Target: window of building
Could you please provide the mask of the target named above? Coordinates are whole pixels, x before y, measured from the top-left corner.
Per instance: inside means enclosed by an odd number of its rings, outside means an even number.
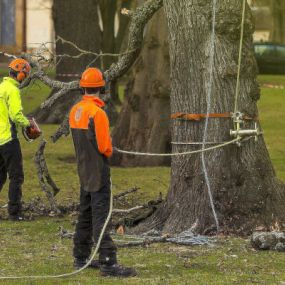
[[[0,0],[0,45],[5,45],[10,46],[15,45],[16,41],[15,36],[16,32],[15,17],[15,0]]]

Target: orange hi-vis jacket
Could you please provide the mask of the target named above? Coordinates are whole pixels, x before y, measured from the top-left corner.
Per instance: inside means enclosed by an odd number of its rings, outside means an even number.
[[[106,183],[105,178],[108,177],[109,167],[107,158],[112,155],[112,146],[109,128],[109,121],[105,111],[101,109],[104,105],[104,102],[97,97],[90,95],[85,95],[82,100],[71,109],[69,120],[71,130],[75,149],[78,170],[81,186],[86,192],[96,192]]]

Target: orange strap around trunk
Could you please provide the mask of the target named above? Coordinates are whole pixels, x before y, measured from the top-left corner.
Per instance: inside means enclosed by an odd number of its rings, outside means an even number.
[[[208,114],[195,114],[179,113],[175,113],[171,115],[171,119],[182,119],[195,121],[199,121],[205,118],[232,118],[232,113],[228,112],[226,113],[211,113],[207,115]],[[251,120],[258,121],[258,119],[257,117],[253,118],[245,115],[243,117],[244,120]]]

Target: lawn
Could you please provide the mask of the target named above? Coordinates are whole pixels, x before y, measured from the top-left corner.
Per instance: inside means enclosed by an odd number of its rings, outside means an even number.
[[[72,285],[115,284],[236,284],[285,284],[285,258],[284,253],[270,252],[258,252],[252,249],[248,240],[231,237],[220,237],[212,247],[187,247],[164,244],[153,244],[146,248],[132,248],[119,250],[119,258],[122,263],[135,267],[139,273],[138,277],[125,280],[110,278],[100,278],[99,272],[89,269],[78,275],[64,280],[12,281],[0,281],[0,284],[68,284]],[[53,274],[63,273],[72,271],[72,241],[68,239],[62,239],[58,236],[59,226],[73,231],[75,216],[67,216],[63,218],[38,218],[32,222],[14,223],[1,219],[0,228],[1,236],[0,275]],[[285,112],[284,97],[285,90],[279,89],[262,88],[262,95],[259,104],[261,122],[265,132],[264,136],[275,168],[279,178],[285,181],[285,138],[284,134],[285,124]],[[134,203],[139,203],[157,197],[160,191],[165,195],[168,188],[170,169],[165,167],[154,168],[112,168],[112,177],[114,194],[135,186],[140,188],[139,193],[136,197]],[[71,139],[67,137],[62,139],[54,146],[49,142],[46,153],[47,160],[51,174],[61,189],[57,199],[60,204],[67,204],[78,199],[79,182],[77,176]],[[24,199],[27,202],[37,196],[45,198],[39,187],[33,162],[33,155],[37,148],[38,142],[28,144],[22,140],[25,170]],[[30,112],[48,95],[49,89],[35,84],[27,90],[23,90],[23,101],[26,114]],[[285,76],[261,76],[260,82],[268,84],[285,85]],[[57,126],[51,125],[46,125],[42,126],[46,140],[56,130]],[[0,195],[0,206],[6,204],[7,196],[7,185]],[[5,215],[5,209],[0,209],[0,216]]]

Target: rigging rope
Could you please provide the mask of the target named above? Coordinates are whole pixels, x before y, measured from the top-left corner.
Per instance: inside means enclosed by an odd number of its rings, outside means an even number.
[[[212,104],[212,100],[211,100],[213,92],[213,71],[214,67],[215,49],[215,36],[216,14],[216,10],[217,0],[213,0],[212,26],[211,41],[210,48],[209,71],[209,79],[207,87],[207,96],[206,100],[207,104],[207,110],[204,129],[203,137],[202,150],[204,150],[205,150],[207,138],[209,118],[209,115],[211,110]],[[207,190],[213,215],[215,221],[217,232],[219,232],[219,223],[218,218],[215,207],[211,185],[206,165],[205,156],[205,152],[203,151],[201,154],[202,167],[207,188]]]
[[[234,115],[238,110],[238,100],[240,89],[240,77],[241,69],[242,51],[244,35],[244,26],[245,20],[246,4],[246,0],[243,0],[242,15],[241,24],[240,43],[239,48],[238,67],[236,83],[235,97],[234,108]]]
[[[123,150],[116,148],[114,148],[114,150],[120,153],[124,154],[142,156],[155,156],[159,157],[172,156],[179,156],[195,154],[204,152],[216,149],[221,148],[228,145],[235,143],[241,140],[241,138],[237,138],[230,141],[214,146],[207,148],[202,149],[193,151],[182,152],[172,153],[153,153],[143,152],[129,151]]]

